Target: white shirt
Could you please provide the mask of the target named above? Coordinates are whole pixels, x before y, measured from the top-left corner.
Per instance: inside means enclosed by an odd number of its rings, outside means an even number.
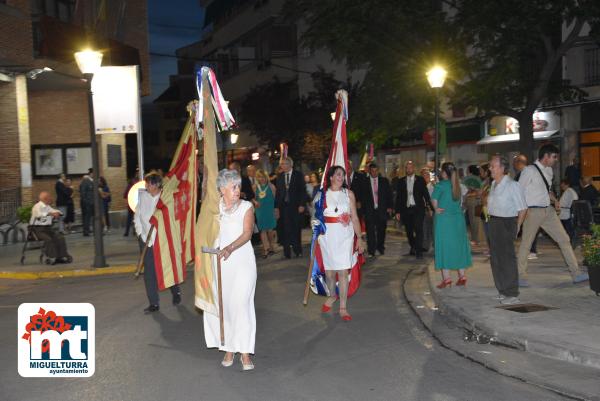
[[[379,193],[377,196],[377,200],[375,197],[375,187],[377,184],[377,194],[378,192],[378,176],[376,177],[372,177],[370,174],[369,176],[371,185],[372,195],[374,203],[374,209],[377,209],[378,207],[378,201]]]
[[[407,192],[407,207],[415,206],[414,196],[413,193],[414,189],[415,175],[413,174],[414,175],[406,176]]]
[[[570,187],[565,191],[563,192],[560,198],[560,214],[559,218],[562,220],[567,220],[571,218],[571,211],[570,211],[573,201],[578,200],[578,194]]]
[[[541,207],[546,207],[550,206],[550,199],[548,190],[545,183],[536,167],[531,164],[523,169],[518,182],[524,190],[527,206],[530,207],[534,206]],[[551,167],[545,167],[538,161],[534,162],[540,169],[546,178],[549,185],[552,185],[553,171]]]
[[[155,211],[158,202],[160,198],[160,193],[153,197],[146,189],[139,189],[139,194],[138,203],[135,211],[134,220],[135,232],[145,243],[151,227],[150,220]],[[151,239],[148,244],[148,247],[152,247],[156,236],[156,231],[153,231]]]
[[[31,217],[29,225],[44,226],[51,226],[53,221],[53,216],[49,215],[52,213],[59,213],[62,215],[61,211],[55,209],[41,201],[40,201],[34,205],[32,209]]]
[[[503,217],[516,217],[520,211],[527,209],[527,205],[524,193],[522,187],[510,177],[505,174],[498,185],[494,179],[490,189],[487,200],[488,212],[490,216]]]

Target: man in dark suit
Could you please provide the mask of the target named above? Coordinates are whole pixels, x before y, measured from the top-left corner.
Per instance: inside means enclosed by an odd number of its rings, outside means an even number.
[[[423,245],[423,225],[425,214],[432,211],[431,201],[427,185],[423,177],[415,175],[415,167],[413,161],[407,161],[405,165],[405,176],[401,178],[397,181],[396,196],[396,218],[404,224],[410,247],[410,252],[404,256],[415,255],[418,259],[422,259]]]
[[[241,178],[240,198],[249,201],[254,204],[254,200],[255,196],[250,179],[246,176],[242,174],[240,162],[236,161],[232,161],[228,166],[230,170],[236,170],[239,174]]]
[[[383,256],[385,249],[385,238],[388,214],[392,212],[392,194],[389,182],[386,178],[379,175],[377,164],[371,163],[369,166],[369,174],[365,182],[362,199],[362,205],[365,215],[365,220],[367,231],[367,246],[369,255],[373,257],[376,249]]]
[[[350,182],[349,185],[350,190],[354,193],[356,201],[356,205],[357,213],[359,218],[364,218],[364,209],[362,205],[362,198],[364,194],[367,181],[367,176],[363,173],[354,171],[352,162],[350,160],[349,165]]]
[[[308,196],[305,189],[304,177],[300,172],[293,169],[293,160],[288,157],[282,160],[280,164],[282,172],[277,176],[276,185],[275,214],[281,224],[282,244],[285,258],[291,258],[291,247],[294,251],[296,258],[302,256],[301,239],[301,224]]]

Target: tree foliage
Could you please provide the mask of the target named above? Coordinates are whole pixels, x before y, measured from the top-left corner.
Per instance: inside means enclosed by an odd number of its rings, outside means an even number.
[[[486,1],[472,0],[374,0],[367,2],[356,0],[288,0],[285,13],[291,18],[302,20],[307,28],[302,36],[302,45],[314,49],[328,49],[336,60],[345,61],[353,68],[367,68],[367,75],[354,100],[356,111],[353,122],[360,133],[375,136],[400,134],[408,127],[431,122],[433,99],[424,74],[430,66],[437,63],[444,64],[450,73],[443,92],[452,105],[475,108],[480,116],[503,114],[519,119],[521,128],[521,148],[533,152],[532,113],[540,105],[580,98],[585,94],[561,78],[561,60],[569,49],[581,42],[586,24],[591,27],[592,38],[597,34],[600,21],[600,3],[596,0],[527,0]],[[570,28],[562,35],[562,24]]]

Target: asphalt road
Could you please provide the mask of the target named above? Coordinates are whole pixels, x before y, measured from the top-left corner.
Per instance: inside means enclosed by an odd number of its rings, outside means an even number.
[[[178,307],[171,306],[169,292],[163,293],[160,313],[145,315],[141,312],[147,303],[142,281],[134,281],[128,276],[108,276],[41,281],[33,283],[0,282],[0,401],[48,400],[103,400],[436,400],[515,400],[544,401],[564,399],[558,395],[494,373],[439,346],[423,328],[405,301],[402,291],[402,282],[412,265],[409,261],[398,263],[400,251],[391,238],[387,254],[365,265],[361,290],[350,300],[349,311],[355,319],[348,323],[342,322],[338,314],[320,314],[321,298],[312,296],[307,307],[301,305],[306,259],[283,261],[279,253],[265,262],[260,260],[256,296],[257,326],[255,371],[243,373],[238,360],[231,368],[220,367],[222,353],[205,347],[201,316],[193,307],[193,284],[190,279],[183,287],[183,304]],[[92,378],[21,378],[17,371],[17,307],[21,302],[91,302],[96,308],[96,372]]]

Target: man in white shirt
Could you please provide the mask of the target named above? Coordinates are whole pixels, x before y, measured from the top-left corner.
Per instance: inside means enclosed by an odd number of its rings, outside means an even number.
[[[146,313],[151,313],[159,310],[159,299],[158,286],[154,258],[154,253],[152,249],[156,236],[156,232],[153,229],[151,237],[148,241],[148,237],[151,227],[150,220],[154,213],[161,194],[162,186],[162,177],[156,173],[149,173],[144,177],[146,189],[139,189],[138,203],[135,211],[134,220],[135,230],[138,236],[140,249],[142,252],[147,241],[148,249],[144,256],[144,279],[146,291],[149,302],[149,306],[143,310]],[[178,305],[181,301],[181,292],[178,284],[169,288],[173,296],[172,301],[174,305]]]
[[[522,171],[519,182],[524,191],[528,208],[528,212],[524,222],[522,238],[518,253],[518,258],[520,286],[524,287],[528,286],[527,280],[528,256],[531,245],[540,227],[559,245],[562,254],[567,264],[574,283],[578,283],[589,280],[589,276],[581,271],[571,245],[569,237],[559,220],[555,208],[560,209],[560,204],[551,191],[551,185],[553,177],[552,167],[557,160],[559,151],[557,147],[551,144],[546,144],[539,149],[538,160],[532,165],[528,166]],[[551,206],[551,201],[555,201],[555,207]]]
[[[579,199],[578,195],[574,189],[570,185],[570,180],[566,178],[562,180],[560,185],[562,193],[560,199],[560,212],[559,216],[561,223],[565,229],[570,239],[572,245],[574,238],[575,234],[572,220],[571,215],[571,209],[573,202]]]
[[[519,304],[519,289],[518,270],[514,242],[527,212],[527,206],[523,191],[520,185],[507,175],[509,170],[509,162],[504,156],[494,156],[490,162],[490,170],[493,181],[487,199],[488,212],[490,216],[489,223],[489,239],[490,261],[494,282],[499,294],[497,298],[503,304]]]
[[[52,230],[53,218],[59,218],[62,214],[59,210],[55,209],[50,206],[52,199],[50,193],[46,191],[42,191],[39,195],[39,202],[33,206],[30,222],[31,228],[39,240],[44,241],[45,253],[47,257],[54,259],[54,262],[65,263],[70,263],[73,259],[67,252],[67,247],[63,235]]]

